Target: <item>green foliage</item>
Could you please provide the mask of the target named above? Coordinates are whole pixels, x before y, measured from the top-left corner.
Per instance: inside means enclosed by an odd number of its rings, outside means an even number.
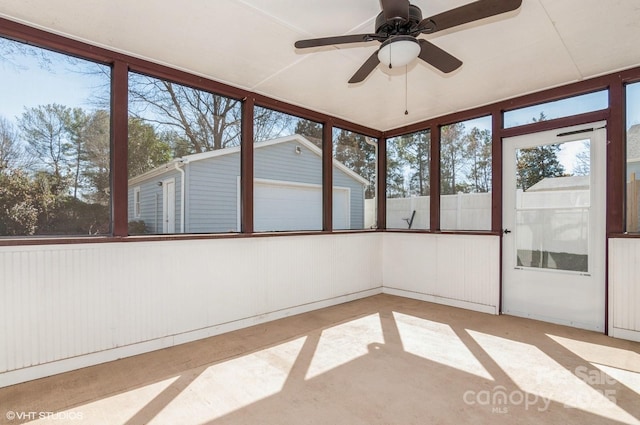
[[[38,234],[45,235],[57,235],[61,234],[68,235],[85,235],[108,234],[110,229],[110,212],[108,206],[99,204],[93,204],[84,202],[71,196],[64,196],[56,199],[48,215],[48,222],[39,229]]]
[[[305,136],[308,140],[312,141],[315,145],[322,149],[323,141],[323,128],[322,124],[312,121],[303,119],[299,119],[296,124],[295,131],[294,129],[295,134],[299,134]]]
[[[491,191],[492,183],[492,146],[491,133],[487,130],[480,130],[474,127],[465,137],[466,141],[465,156],[467,160],[468,171],[466,176],[469,182],[469,188],[464,192],[474,192],[479,193]]]
[[[465,128],[463,123],[457,123],[441,127],[441,185],[440,189],[442,195],[454,194],[460,191],[464,191],[466,188],[460,185],[461,181],[458,180],[459,175],[465,164],[465,155],[467,147],[467,139],[464,137],[465,133]]]
[[[403,136],[398,139],[397,148],[399,158],[402,163],[408,166],[409,170],[408,179],[408,186],[409,194],[413,196],[428,196],[430,193],[430,171],[429,169],[431,160],[430,141],[430,132],[421,132]]]
[[[517,155],[517,187],[526,191],[531,187],[546,177],[560,177],[565,175],[565,169],[559,161],[557,155],[560,150],[560,144],[553,144],[518,150]]]
[[[133,220],[135,221],[130,221],[128,224],[128,234],[131,235],[135,235],[146,234],[150,233],[150,229],[146,226],[146,223],[142,220]]]
[[[26,109],[23,113],[18,122],[23,138],[27,144],[27,151],[34,157],[59,179],[70,173],[67,168],[70,159],[69,155],[73,146],[69,136],[68,127],[72,119],[71,114],[71,109],[65,106],[57,104],[48,104]]]
[[[397,143],[392,142],[398,139],[392,139],[392,141],[388,141],[386,146],[387,160],[387,180],[386,178],[387,187],[386,196],[389,198],[399,198],[408,196],[408,187],[405,187],[404,182],[404,164],[398,149]]]
[[[129,178],[139,175],[156,167],[168,162],[172,159],[171,145],[166,141],[159,138],[155,131],[154,127],[139,118],[129,118],[128,171]],[[175,137],[175,133],[166,133],[164,137]]]
[[[12,123],[0,115],[0,172],[7,169],[14,164],[20,159],[22,150],[19,145],[18,136]]]
[[[557,155],[560,150],[560,144],[551,144],[527,149],[519,149],[516,154],[517,166],[517,187],[525,191],[543,179],[549,177],[560,177],[565,175],[565,169],[559,161]],[[538,118],[533,118],[532,122],[538,122],[545,121],[547,118],[543,111]]]
[[[19,136],[24,142],[24,152],[20,147],[18,137],[3,137],[5,150],[13,155],[6,155],[0,170],[2,189],[0,193],[0,235],[9,236],[84,234],[103,234],[109,232],[110,222],[110,113],[103,110],[88,112],[80,108],[71,109],[62,105],[50,104],[26,109],[18,120]],[[10,134],[8,125],[3,125],[3,134]]]
[[[339,130],[338,136],[335,139],[333,145],[333,154],[335,159],[343,164],[348,168],[369,181],[369,184],[365,190],[365,199],[372,199],[375,197],[376,183],[376,147],[367,143],[366,136],[352,132],[343,130]]]
[[[0,172],[0,236],[10,236],[33,235],[37,228],[38,216],[41,206],[41,199],[39,195],[38,188],[30,178],[23,171],[17,170],[16,171]]]
[[[66,188],[55,175],[44,171],[38,172],[32,177],[22,170],[14,170],[0,173],[0,236],[58,235],[63,234],[105,234],[109,232],[110,220],[110,213],[108,205],[94,204],[84,202],[71,196],[59,193],[61,187]]]
[[[111,159],[110,138],[110,124],[111,120],[109,111],[104,110],[98,110],[92,114],[88,115],[86,125],[82,133],[81,145],[81,162],[82,168],[77,171],[83,175],[86,182],[84,197],[90,202],[99,204],[104,206],[108,206],[110,202],[110,163]]]

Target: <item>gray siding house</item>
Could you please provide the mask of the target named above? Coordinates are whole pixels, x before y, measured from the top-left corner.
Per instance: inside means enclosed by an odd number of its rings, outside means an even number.
[[[240,231],[240,147],[232,147],[181,157],[129,180],[128,189],[129,200],[128,221],[143,221],[149,233],[218,233]],[[303,136],[293,135],[254,144],[254,231],[322,230],[322,154],[319,148]],[[334,229],[360,229],[364,227],[364,192],[369,182],[334,159],[333,164],[333,217]]]

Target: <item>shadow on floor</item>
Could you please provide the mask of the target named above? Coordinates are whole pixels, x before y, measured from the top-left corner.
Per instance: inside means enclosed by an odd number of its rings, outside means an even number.
[[[134,424],[160,423],[175,424],[357,424],[502,423],[577,423],[581,424],[640,423],[640,343],[613,339],[596,333],[508,316],[494,316],[388,295],[379,295],[163,350],[0,389],[0,423],[25,423],[34,416],[8,419],[7,412],[26,413],[52,412],[49,423]]]

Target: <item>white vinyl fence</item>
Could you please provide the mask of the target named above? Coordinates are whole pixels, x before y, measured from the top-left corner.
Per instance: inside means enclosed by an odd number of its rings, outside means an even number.
[[[491,230],[491,193],[460,193],[456,195],[442,195],[441,200],[441,230]],[[421,196],[420,197],[398,198],[387,199],[387,229],[429,229],[430,217],[430,196]],[[365,203],[365,223],[368,227],[375,223],[375,199],[367,199]]]

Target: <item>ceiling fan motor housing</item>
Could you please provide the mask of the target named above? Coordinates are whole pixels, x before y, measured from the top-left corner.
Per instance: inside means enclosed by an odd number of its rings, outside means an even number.
[[[408,0],[380,0],[383,11],[375,19],[375,34],[351,34],[295,41],[295,48],[305,48],[377,41],[382,44],[378,50],[372,53],[369,57],[350,79],[348,83],[361,83],[381,62],[390,68],[405,65],[418,58],[444,73],[453,72],[463,64],[460,60],[425,39],[417,39],[422,34],[430,34],[518,9],[524,0],[479,0],[445,11],[424,19],[420,8],[410,4]]]
[[[375,22],[375,34],[402,35],[407,35],[417,28],[422,19],[422,12],[417,6],[411,5],[409,7],[409,16],[407,21],[402,19],[386,20],[383,11],[378,15]]]

